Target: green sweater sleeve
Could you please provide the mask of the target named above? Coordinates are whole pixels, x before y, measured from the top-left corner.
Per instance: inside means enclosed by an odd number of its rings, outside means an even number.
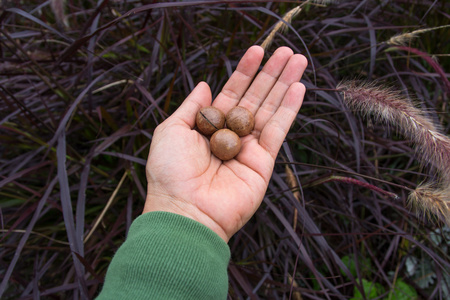
[[[202,224],[183,216],[165,212],[151,212],[142,215],[135,219],[129,230],[128,236],[113,258],[107,271],[105,282],[97,300],[114,299],[226,299],[228,291],[228,285],[227,268],[230,257],[229,247],[217,234]]]

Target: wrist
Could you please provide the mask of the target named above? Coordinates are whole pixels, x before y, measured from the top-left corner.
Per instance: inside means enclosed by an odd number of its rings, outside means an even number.
[[[202,224],[210,229],[214,232],[227,243],[228,243],[230,237],[228,235],[219,224],[206,214],[204,213],[194,205],[181,199],[167,195],[159,193],[148,193],[146,197],[144,208],[142,214],[159,211],[172,213],[180,215],[189,218]]]

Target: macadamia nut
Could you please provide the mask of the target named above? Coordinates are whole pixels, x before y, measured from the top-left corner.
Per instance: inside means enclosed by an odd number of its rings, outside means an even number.
[[[199,131],[206,136],[208,136],[212,134],[218,130],[223,128],[225,123],[225,116],[223,112],[216,108],[211,106],[207,106],[209,107],[204,107],[197,113],[196,118],[196,124]]]
[[[241,141],[238,135],[234,132],[228,129],[220,129],[213,134],[211,138],[210,143],[211,152],[218,158],[225,161],[234,158],[239,152],[241,148]]]
[[[226,127],[233,131],[241,137],[249,134],[254,128],[255,122],[253,114],[249,110],[245,108],[240,106],[236,106],[227,113],[226,118]]]

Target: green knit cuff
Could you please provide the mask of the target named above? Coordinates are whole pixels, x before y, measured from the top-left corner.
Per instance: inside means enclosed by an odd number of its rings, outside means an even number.
[[[116,253],[108,269],[103,290],[97,299],[226,299],[228,290],[227,268],[230,257],[229,247],[217,234],[204,225],[184,216],[166,212],[150,212],[140,216],[132,223],[126,240]]]

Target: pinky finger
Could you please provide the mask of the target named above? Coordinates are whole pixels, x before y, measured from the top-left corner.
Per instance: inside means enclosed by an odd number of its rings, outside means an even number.
[[[301,82],[296,82],[291,85],[286,93],[280,106],[272,117],[271,117],[262,130],[259,139],[259,143],[272,157],[275,160],[281,146],[303,102],[305,91],[305,87]]]

